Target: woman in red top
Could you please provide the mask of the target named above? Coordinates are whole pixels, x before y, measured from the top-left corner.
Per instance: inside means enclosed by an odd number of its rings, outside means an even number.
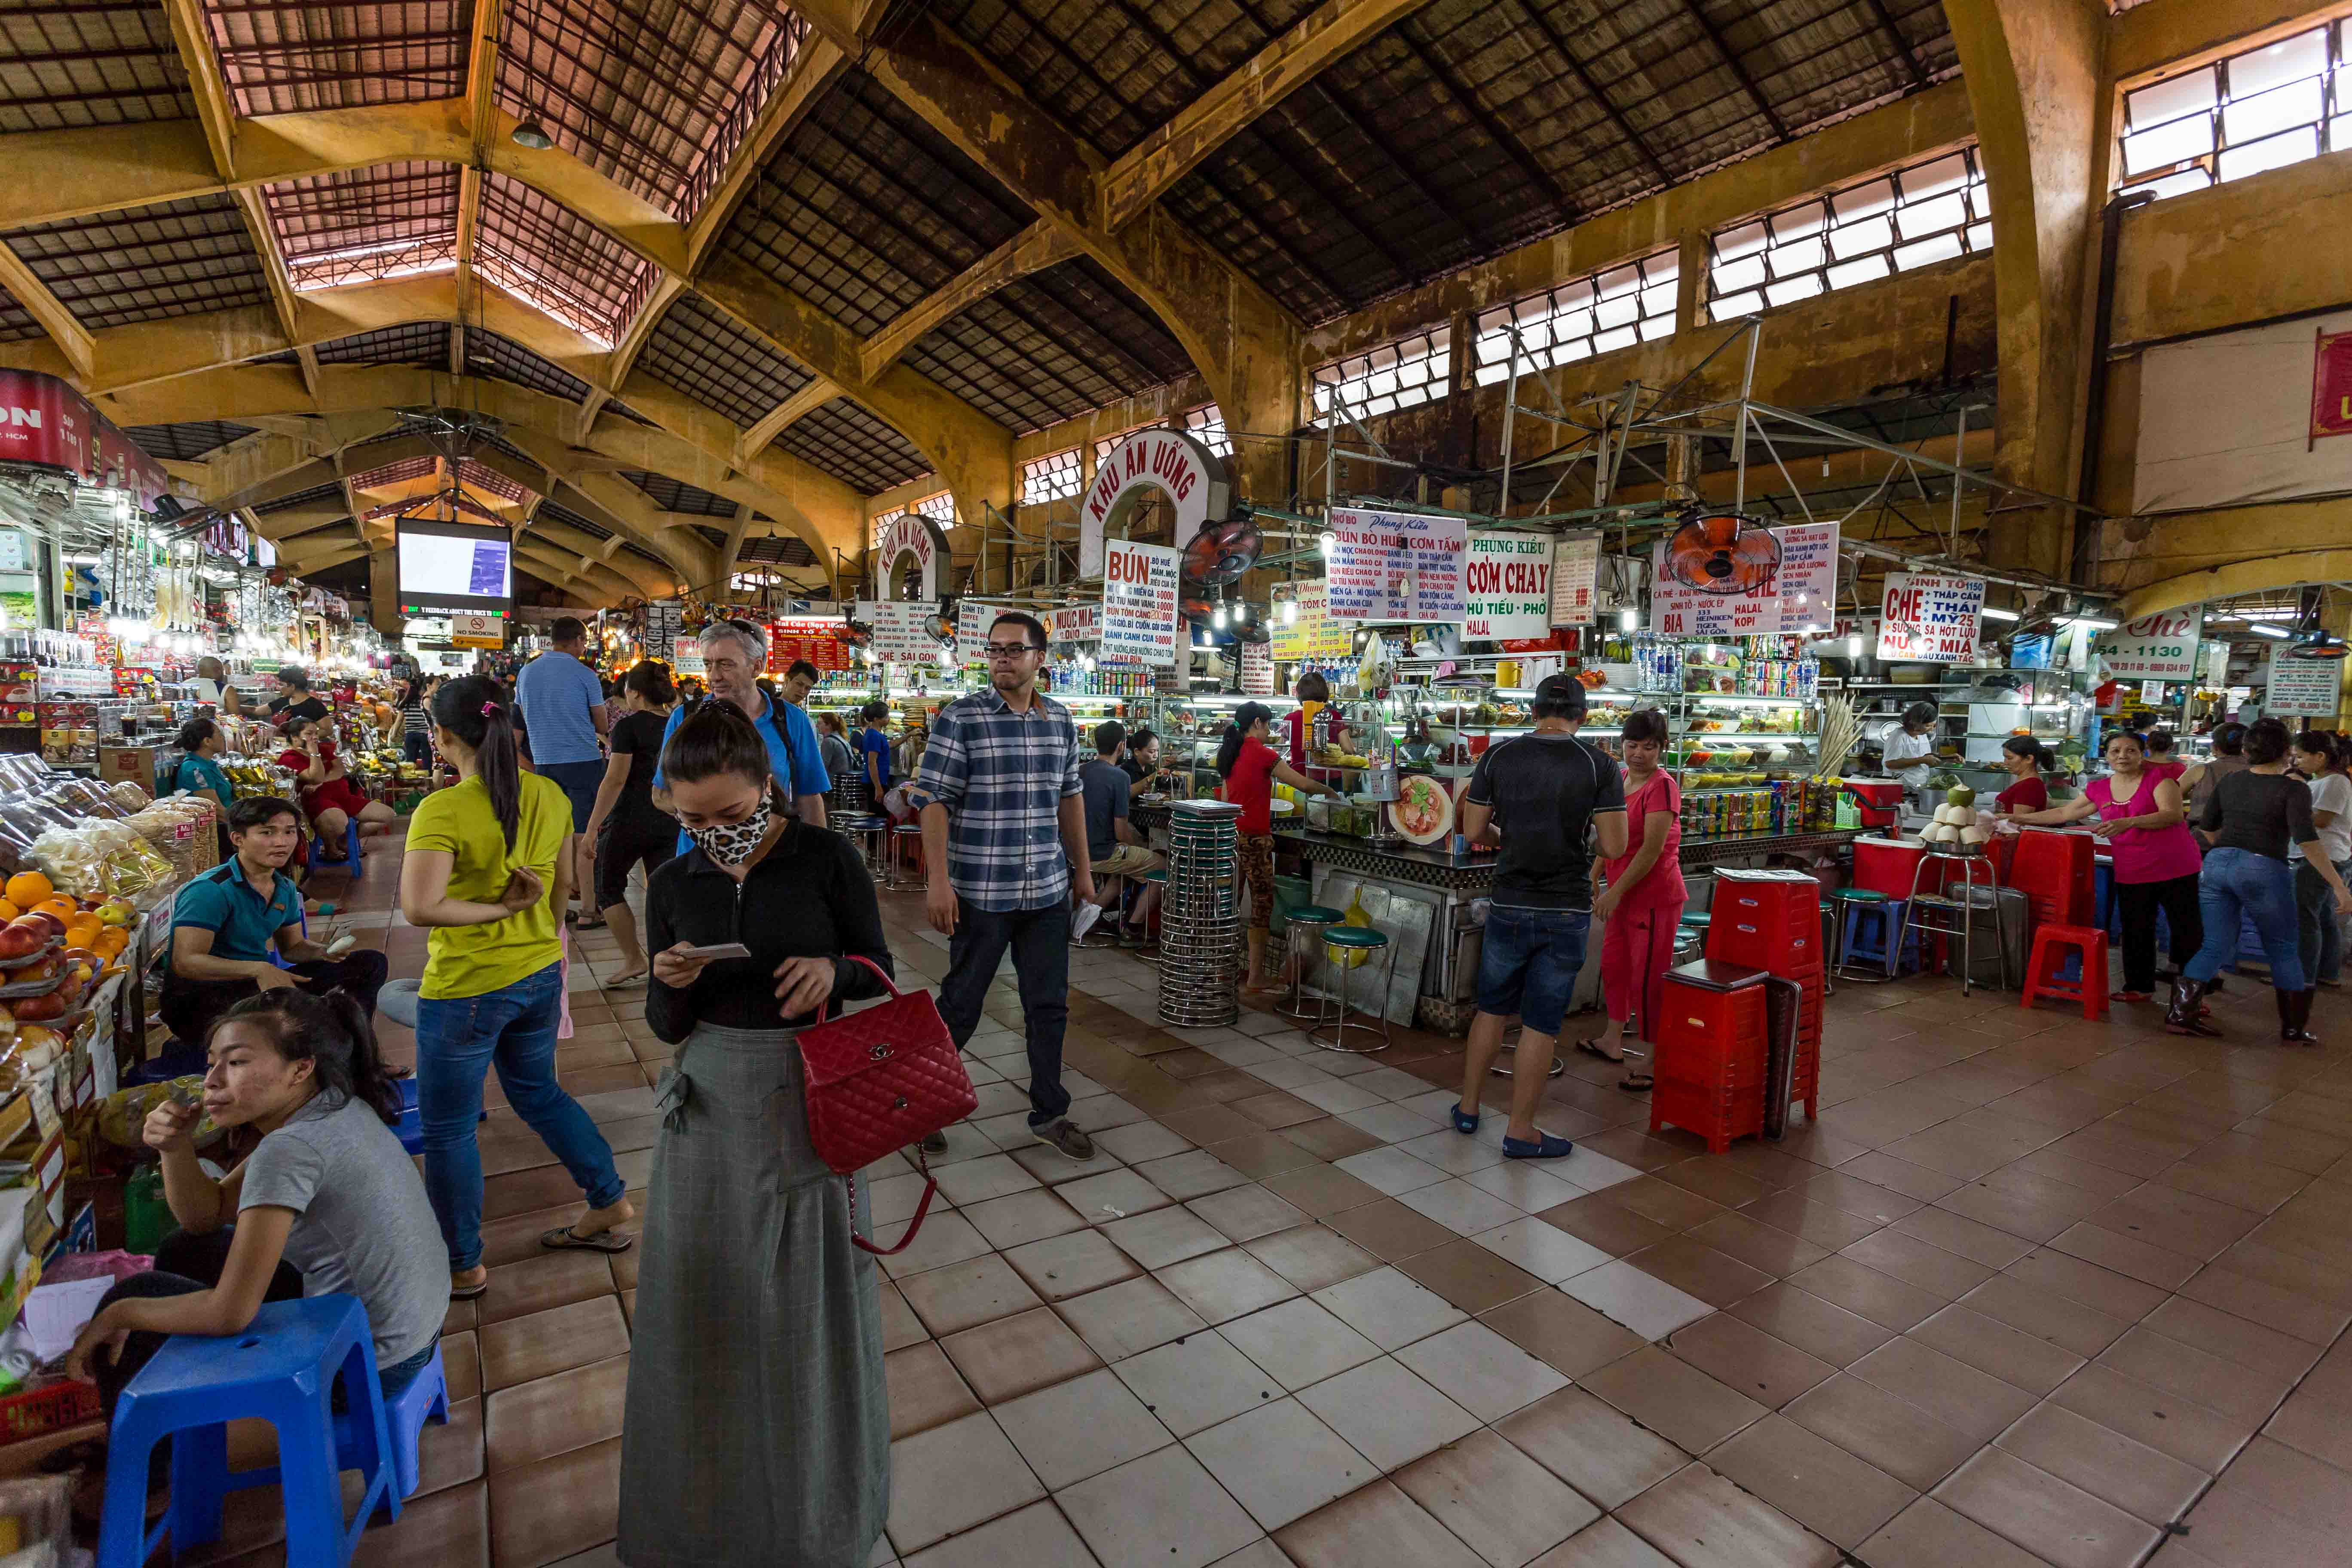
[[[2013,814],[2043,811],[2049,805],[2048,788],[2039,773],[2055,764],[2056,757],[2032,736],[2013,736],[2004,742],[2000,766],[2017,781],[1998,794],[1995,807],[2000,812]]]
[[[1278,988],[1279,980],[1267,973],[1265,962],[1273,905],[1273,840],[1271,831],[1272,784],[1276,780],[1309,794],[1336,795],[1339,792],[1305,777],[1282,761],[1268,742],[1272,714],[1263,703],[1243,703],[1221,744],[1216,765],[1223,783],[1223,799],[1243,807],[1238,824],[1240,871],[1251,889],[1251,913],[1246,931],[1249,957],[1246,989],[1256,994]]]
[[[1678,862],[1681,804],[1676,781],[1659,765],[1668,731],[1663,712],[1645,709],[1628,715],[1622,731],[1628,845],[1625,856],[1595,865],[1596,884],[1605,871],[1607,889],[1595,899],[1594,915],[1604,922],[1601,973],[1604,1005],[1620,1041],[1633,1037],[1637,1017],[1641,1037],[1654,1043],[1664,974],[1672,963],[1679,920],[1687,896]],[[1579,1041],[1579,1048],[1612,1062],[1623,1062],[1622,1045],[1612,1055],[1606,1031],[1599,1041]],[[1649,1073],[1629,1073],[1620,1087],[1639,1093],[1654,1086]]]
[[[337,756],[334,743],[316,721],[296,717],[285,729],[289,747],[277,758],[279,764],[296,773],[305,812],[311,818],[318,839],[332,852],[322,858],[339,859],[348,821],[358,819],[363,837],[387,833],[397,816],[388,805],[370,801],[349,781],[344,765]]]

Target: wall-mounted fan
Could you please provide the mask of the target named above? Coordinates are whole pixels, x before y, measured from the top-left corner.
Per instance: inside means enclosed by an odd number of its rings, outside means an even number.
[[[2323,629],[2315,628],[2299,635],[2288,651],[2290,657],[2305,659],[2344,659],[2352,650],[2352,645]]]
[[[1750,592],[1772,581],[1781,561],[1780,544],[1765,526],[1735,513],[1691,512],[1665,543],[1664,570],[1675,580],[1700,592],[1728,596]]]
[[[873,635],[872,627],[868,624],[856,620],[852,613],[845,612],[841,639],[845,645],[853,648],[861,648],[870,646]]]
[[[1182,558],[1182,575],[1187,583],[1213,587],[1237,583],[1257,561],[1263,546],[1262,533],[1253,521],[1234,519],[1206,525],[1185,547]]]

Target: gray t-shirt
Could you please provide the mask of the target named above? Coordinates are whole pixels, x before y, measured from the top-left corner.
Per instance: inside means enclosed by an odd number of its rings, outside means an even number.
[[[1081,769],[1089,862],[1098,862],[1109,858],[1119,847],[1114,822],[1129,816],[1131,781],[1121,768],[1097,756]]]
[[[239,1209],[278,1205],[296,1213],[283,1257],[303,1275],[306,1297],[345,1292],[358,1297],[368,1313],[380,1369],[407,1359],[429,1346],[443,1323],[450,1301],[447,1253],[421,1178],[394,1131],[374,1110],[360,1101],[321,1093],[263,1140],[246,1163]]]

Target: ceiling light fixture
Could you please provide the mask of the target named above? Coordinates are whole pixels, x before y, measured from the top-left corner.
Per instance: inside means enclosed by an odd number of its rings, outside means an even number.
[[[510,141],[519,145],[534,150],[550,150],[556,143],[535,116],[529,116],[516,125],[509,134]]]

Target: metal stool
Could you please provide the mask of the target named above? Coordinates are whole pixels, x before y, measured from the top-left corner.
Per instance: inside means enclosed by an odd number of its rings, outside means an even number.
[[[1883,965],[1883,972],[1875,974],[1860,971],[1846,973],[1847,949],[1846,931],[1854,910],[1866,906],[1875,908],[1891,902],[1886,894],[1876,890],[1848,887],[1832,890],[1823,909],[1832,921],[1833,934],[1830,946],[1826,976],[1864,984],[1882,984],[1898,977],[1899,959],[1891,959]],[[1882,948],[1897,956],[1905,950],[1894,935],[1881,934]]]
[[[845,817],[841,826],[841,830],[858,843],[869,874],[877,883],[887,885],[888,874],[888,835],[891,825],[887,817],[874,816]]]
[[[1341,923],[1344,912],[1323,906],[1303,905],[1294,908],[1286,915],[1284,958],[1292,973],[1288,999],[1276,1003],[1276,1013],[1302,1022],[1320,1015],[1320,998],[1315,1010],[1307,1009],[1306,973],[1313,956],[1316,935]],[[1310,937],[1303,952],[1297,936],[1303,930]]]
[[[1989,857],[1972,847],[1961,853],[1938,846],[1931,846],[1915,870],[1913,889],[1902,922],[1902,942],[1906,943],[1914,931],[1957,938],[1960,948],[1960,975],[1964,998],[1972,984],[1972,938],[1974,897],[1980,868],[1993,918],[2000,990],[2007,990],[2006,946],[1998,881]],[[1957,900],[1945,893],[1920,890],[1931,865],[1958,866],[1961,891]],[[1949,883],[1938,873],[1938,884],[1948,889]]]
[[[891,828],[888,839],[888,862],[886,887],[891,890],[925,887],[922,833],[919,824],[899,824]],[[910,847],[913,851],[913,868],[902,877],[908,858],[904,851]]]
[[[1339,974],[1335,995],[1318,994],[1318,1013],[1306,1033],[1319,1048],[1355,1054],[1368,1054],[1387,1048],[1392,1040],[1385,1011],[1389,984],[1392,975],[1395,949],[1387,935],[1374,928],[1339,924],[1324,929],[1325,959]],[[1375,1007],[1371,1016],[1378,1017],[1380,1044],[1353,1047],[1344,1043],[1350,1027],[1369,1037],[1375,1032],[1369,1024],[1349,1025],[1349,975],[1354,969],[1370,969],[1373,952],[1381,952],[1381,984],[1373,997]],[[1337,1014],[1327,1016],[1325,1004],[1336,1003]],[[1320,1038],[1318,1032],[1328,1027],[1331,1038]]]
[[[1490,1068],[1490,1076],[1515,1077],[1514,1068],[1505,1065],[1505,1058],[1514,1057],[1518,1041],[1514,1037],[1500,1044],[1497,1060]],[[1546,1075],[1548,1079],[1560,1077],[1565,1069],[1564,1061],[1556,1048]]]
[[[1144,947],[1130,950],[1139,960],[1157,965],[1160,956],[1159,932],[1156,926],[1148,921],[1146,924],[1147,940]],[[1139,883],[1158,886],[1162,889],[1162,906],[1163,911],[1168,872],[1163,867],[1140,873],[1136,879]]]

